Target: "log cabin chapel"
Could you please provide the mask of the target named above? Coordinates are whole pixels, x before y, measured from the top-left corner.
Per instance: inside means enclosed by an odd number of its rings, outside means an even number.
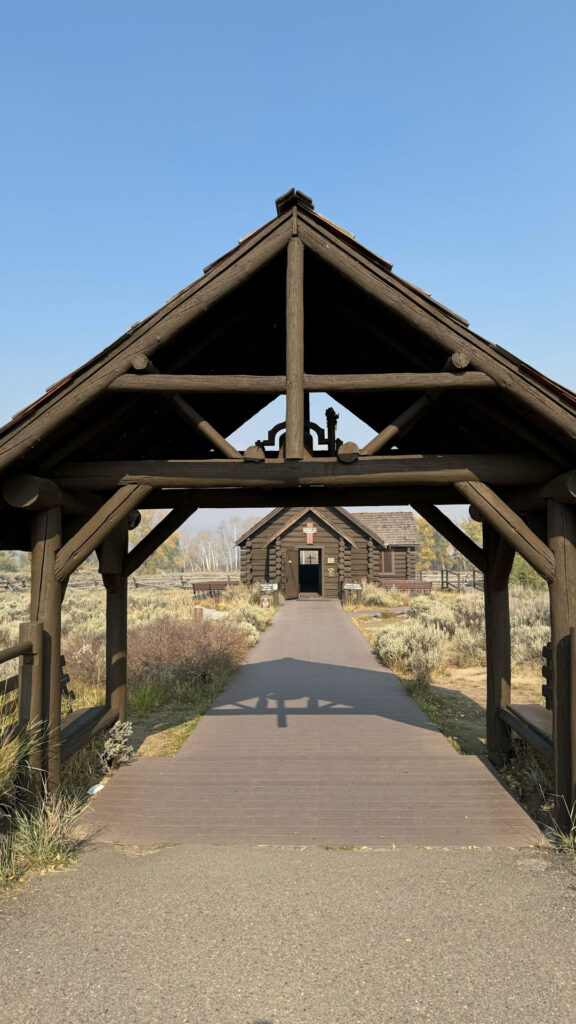
[[[350,513],[341,507],[303,508],[288,507],[276,509],[260,520],[237,540],[241,555],[241,579],[243,583],[275,583],[287,599],[317,595],[328,598],[341,597],[343,585],[364,580],[391,587],[415,576],[415,566],[419,540],[413,513],[399,510]]]

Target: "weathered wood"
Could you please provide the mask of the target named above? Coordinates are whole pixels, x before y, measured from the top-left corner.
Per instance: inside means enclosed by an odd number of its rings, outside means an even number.
[[[59,468],[56,475],[60,485],[70,489],[107,489],[137,483],[152,487],[236,486],[299,485],[310,483],[342,486],[359,484],[444,485],[464,481],[482,480],[496,485],[539,482],[549,475],[550,465],[548,460],[527,456],[505,454],[483,455],[472,454],[414,455],[392,455],[368,457],[346,467],[335,458],[318,458],[298,464],[268,460],[264,464],[256,465],[230,460],[137,460],[113,462],[69,463]]]
[[[361,449],[360,455],[364,457],[376,454],[389,442],[401,436],[410,428],[415,425],[432,406],[433,399],[426,394],[421,396],[373,438]]]
[[[19,721],[28,724],[36,725],[40,723],[42,718],[42,672],[43,622],[21,622],[19,629],[19,637],[21,646],[27,645],[27,651],[22,653],[19,669],[18,706]],[[33,750],[31,755],[33,759],[36,755],[40,767],[38,754]]]
[[[496,386],[493,380],[484,373],[474,372],[466,372],[458,374],[439,372],[425,373],[404,372],[381,374],[304,375],[304,387],[311,392],[368,391],[375,392],[389,390],[446,390],[470,388],[492,388]]]
[[[11,646],[0,651],[0,665],[22,655],[29,654],[32,649],[30,641],[25,642],[21,641],[17,644]]]
[[[359,446],[354,442],[345,442],[338,448],[337,455],[338,461],[345,464],[349,464],[357,461],[359,457]]]
[[[483,573],[486,568],[486,561],[484,551],[453,522],[433,504],[411,501],[414,510],[421,516],[469,561]]]
[[[0,442],[0,470],[37,445],[39,436],[44,436],[97,397],[113,379],[129,370],[132,357],[139,350],[151,355],[177,333],[203,316],[224,297],[252,277],[284,249],[291,234],[291,216],[288,212],[285,217],[272,222],[259,231],[241,247],[219,262],[209,273],[178,294],[163,307],[126,334],[118,345],[95,365],[91,363],[69,383],[59,388],[39,406],[36,413],[28,415],[21,425],[14,428],[4,442]]]
[[[237,374],[216,375],[164,374],[140,376],[136,374],[123,374],[111,381],[107,390],[117,392],[155,392],[229,393],[243,393],[247,392],[277,394],[284,393],[286,389],[286,377],[282,375],[268,376]]]
[[[556,569],[553,551],[537,537],[517,514],[485,483],[468,481],[455,483],[455,487],[466,501],[470,501],[482,515],[484,520],[488,523],[545,579],[549,582],[553,581]]]
[[[461,503],[461,497],[451,487],[395,486],[342,488],[326,487],[270,487],[248,488],[231,486],[223,488],[210,488],[154,490],[146,501],[142,503],[141,508],[209,507],[214,508],[254,508],[284,505],[293,506],[375,505],[408,505],[413,500],[421,500],[443,505]]]
[[[21,474],[8,478],[3,483],[2,492],[4,499],[10,506],[31,511],[40,511],[59,506],[69,513],[79,515],[91,515],[101,506],[102,502],[96,495],[84,494],[80,495],[67,493],[60,488],[53,480],[28,474]]]
[[[500,709],[499,716],[508,731],[513,730],[531,746],[549,760],[553,760],[553,739],[543,734],[541,730],[534,727],[534,723],[525,712],[526,706],[510,705],[510,707]],[[524,709],[524,714],[519,714],[520,708]]]
[[[376,454],[391,441],[404,435],[426,414],[441,396],[442,391],[427,391],[422,395],[363,447],[360,454],[364,456]],[[466,369],[470,362],[469,354],[463,352],[454,352],[448,357],[442,371]]]
[[[58,507],[34,514],[31,527],[32,552],[31,565],[31,600],[30,621],[43,623],[42,656],[42,698],[41,719],[46,731],[46,743],[41,752],[41,763],[46,772],[47,787],[53,792],[60,784],[60,744],[61,692],[60,687],[61,665],[61,618],[62,586],[55,574],[55,560],[61,544],[62,522],[61,509]]]
[[[495,388],[495,384],[486,374],[479,372],[467,372],[456,374],[439,372],[421,373],[404,372],[384,374],[302,374],[299,379],[301,389],[310,392],[366,391],[375,392],[390,390],[439,390],[471,388]],[[122,374],[109,383],[108,390],[122,392],[134,391],[143,392],[185,392],[208,393],[247,392],[282,393],[287,389],[287,376],[222,375],[154,374],[143,376],[135,374]],[[303,416],[303,401],[302,397],[302,420]]]
[[[290,239],[287,252],[286,295],[286,427],[285,458],[302,460],[304,437],[304,255],[303,243],[295,236]]]
[[[120,488],[78,532],[73,538],[64,545],[58,553],[55,563],[55,574],[59,582],[63,582],[103,541],[108,534],[150,493],[151,488],[147,485],[129,484]]]
[[[80,709],[63,719],[61,737],[61,760],[66,760],[80,749],[101,732],[111,727],[118,719],[117,712],[104,706],[85,709]]]
[[[556,575],[550,586],[550,608],[552,643],[554,736],[554,758],[556,805],[556,819],[563,828],[569,825],[569,813],[576,803],[576,656],[571,643],[576,627],[576,510],[550,499],[547,504],[548,524],[548,543],[555,556],[556,564]]]
[[[106,706],[116,713],[120,722],[126,721],[127,704],[127,576],[124,570],[127,552],[128,534],[126,519],[108,535],[99,551],[100,555],[100,569],[106,590]]]
[[[240,459],[242,454],[232,445],[193,407],[179,395],[173,395],[166,396],[172,406],[184,420],[190,424],[199,434],[207,439],[217,451],[221,452],[225,457]],[[135,370],[157,375],[158,371],[153,362],[143,353],[133,357],[132,364]]]
[[[174,508],[127,554],[125,564],[125,572],[129,577],[134,572],[192,515],[198,509],[193,507]]]
[[[250,445],[244,452],[243,457],[245,462],[255,462],[257,463],[265,461],[266,456],[263,448],[257,445]]]
[[[571,470],[557,477],[556,477],[540,489],[543,498],[548,499],[552,499],[559,503],[572,505],[576,503],[576,470]]]
[[[550,498],[562,504],[572,505],[576,503],[576,470],[571,470],[556,477],[540,487],[511,491],[506,494],[506,500],[514,509],[528,510],[545,508],[546,500]]]
[[[464,325],[437,304],[432,308],[428,299],[409,288],[398,278],[377,269],[358,253],[353,256],[346,250],[346,243],[341,243],[317,224],[311,225],[303,214],[299,214],[299,232],[303,242],[318,258],[349,278],[364,292],[398,315],[403,321],[420,331],[449,351],[463,350],[469,352],[475,369],[487,373],[493,381],[513,394],[526,406],[553,425],[559,428],[572,444],[576,441],[576,427],[573,414],[559,405],[535,380],[527,381],[510,365],[506,356],[475,335],[471,335]]]
[[[487,745],[489,758],[498,767],[502,767],[510,754],[511,746],[510,729],[500,715],[501,709],[507,707],[511,698],[511,645],[508,580],[514,556],[514,549],[507,544],[502,544],[499,535],[491,525],[485,522],[483,526],[483,548],[486,566],[484,580],[484,594],[486,637],[487,692],[486,715]]]

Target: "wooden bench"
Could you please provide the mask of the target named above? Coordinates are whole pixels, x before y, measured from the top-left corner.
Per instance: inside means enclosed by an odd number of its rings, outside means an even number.
[[[73,755],[85,744],[99,733],[111,727],[118,720],[118,712],[103,706],[98,706],[86,709],[80,709],[63,718],[61,725],[61,756],[63,761]]]
[[[238,580],[220,580],[216,581],[204,581],[192,584],[193,593],[197,596],[205,596],[212,597],[219,596],[225,590],[230,587],[240,585]]]
[[[553,712],[541,705],[525,704],[526,705],[512,704],[505,708],[501,708],[499,714],[502,720],[508,724],[519,736],[536,749],[545,757],[551,760],[553,759]]]

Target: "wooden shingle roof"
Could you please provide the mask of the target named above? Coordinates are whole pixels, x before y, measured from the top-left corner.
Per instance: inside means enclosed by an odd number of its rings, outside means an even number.
[[[363,525],[369,528],[383,540],[387,546],[419,546],[420,542],[415,520],[413,513],[409,511],[382,511],[355,513],[354,518]]]

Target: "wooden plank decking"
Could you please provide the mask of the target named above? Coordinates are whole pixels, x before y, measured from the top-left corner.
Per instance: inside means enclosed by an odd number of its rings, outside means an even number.
[[[406,693],[400,682],[377,662],[368,645],[335,601],[294,602],[282,608],[247,660],[174,758],[142,759],[120,770],[96,798],[86,815],[86,824],[103,840],[144,845],[169,842],[355,845],[359,846],[426,845],[525,846],[539,841],[540,831],[480,758],[459,756]]]

